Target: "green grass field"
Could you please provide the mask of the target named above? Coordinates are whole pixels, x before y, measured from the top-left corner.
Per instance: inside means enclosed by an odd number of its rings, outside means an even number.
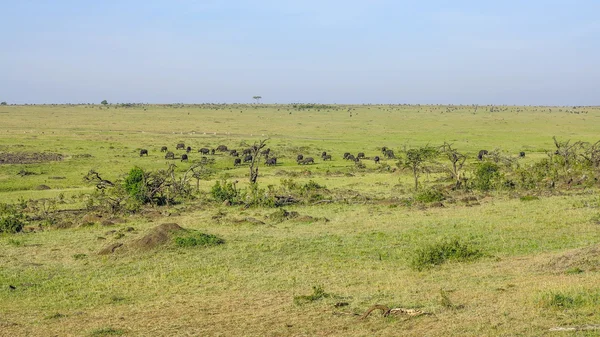
[[[396,168],[397,160],[383,159],[381,165],[365,159],[363,168],[341,158],[345,152],[364,152],[367,157],[381,156],[380,147],[387,146],[400,157],[403,149],[447,142],[468,156],[464,173],[472,178],[480,149],[497,150],[514,159],[523,150],[526,158],[516,159],[522,168],[540,161],[556,148],[552,139],[592,142],[600,141],[600,107],[432,106],[324,106],[312,109],[263,105],[155,105],[128,107],[110,106],[0,106],[0,160],[9,154],[53,153],[63,155],[60,161],[0,165],[0,203],[37,204],[27,208],[41,217],[80,209],[76,218],[61,217],[69,226],[30,219],[26,232],[0,235],[0,336],[422,336],[533,336],[570,334],[550,331],[554,327],[582,327],[600,323],[600,198],[597,181],[587,177],[588,184],[557,183],[557,188],[450,191],[451,183],[440,170],[420,175],[422,187],[442,186],[448,195],[441,205],[406,203],[414,196],[411,172]],[[313,181],[326,188],[325,202],[306,202],[282,207],[299,213],[300,218],[274,219],[277,208],[230,206],[212,200],[209,191],[218,179],[238,180],[240,189],[248,185],[248,166],[235,167],[229,154],[213,155],[215,175],[201,182],[196,198],[168,206],[147,207],[135,214],[118,214],[116,224],[102,225],[100,221],[111,216],[86,209],[86,199],[96,188],[82,179],[92,169],[114,182],[137,166],[149,171],[163,169],[175,162],[179,176],[201,157],[196,149],[221,145],[241,150],[264,138],[279,162],[275,167],[260,166],[259,187],[279,189],[288,178],[300,185]],[[99,256],[98,251],[112,243],[130,244],[164,222],[224,238],[224,245],[181,247],[171,243],[155,249],[130,249]],[[413,268],[416,254],[439,242],[457,239],[480,253],[476,260],[450,262],[420,270]],[[427,314],[417,316],[372,314],[363,320],[359,316],[376,303],[393,308],[419,309]],[[192,147],[190,162],[167,161],[159,148],[167,145],[178,157],[185,152],[174,149],[180,141]],[[315,158],[315,165],[298,165],[295,160],[298,153]],[[575,331],[578,336],[597,336],[600,330]],[[332,161],[321,161],[322,151],[332,154]],[[53,201],[53,208],[44,213],[43,202]],[[149,156],[139,157],[141,148],[149,150]]]

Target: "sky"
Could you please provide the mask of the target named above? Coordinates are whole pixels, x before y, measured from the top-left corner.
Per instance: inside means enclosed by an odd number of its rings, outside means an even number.
[[[110,0],[97,1],[85,0],[0,0],[0,100],[10,104],[73,103],[98,103],[105,99],[112,103],[251,103],[253,96],[262,95],[262,103],[429,104],[589,105],[600,105],[600,0],[506,0],[502,1],[440,0],[251,0],[206,1]]]

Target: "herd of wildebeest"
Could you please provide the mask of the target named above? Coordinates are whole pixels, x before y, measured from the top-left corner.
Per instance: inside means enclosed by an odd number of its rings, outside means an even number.
[[[217,152],[222,153],[228,153],[233,158],[233,165],[238,166],[244,163],[248,163],[253,161],[253,157],[257,154],[264,156],[265,160],[264,164],[268,166],[277,165],[277,157],[271,156],[271,152],[270,148],[258,152],[255,147],[251,147],[244,149],[241,153],[234,149],[230,149],[225,145],[220,145],[215,148],[210,149],[205,147],[198,149],[197,152],[203,155],[202,160],[207,160],[206,155],[215,155]],[[366,156],[364,152],[359,152],[356,156],[348,152],[343,153],[343,158],[348,161],[359,162],[365,159],[371,159],[377,164],[383,158],[388,159],[396,159],[394,151],[386,147],[381,148],[382,157],[378,155],[371,158]],[[175,149],[185,151],[180,157],[181,161],[188,161],[190,152],[192,152],[191,146],[186,147],[185,143],[178,143]],[[315,158],[298,154],[296,157],[296,163],[300,165],[307,165],[315,163]],[[160,151],[165,153],[165,159],[175,160],[175,153],[168,150],[168,146],[162,146]],[[332,155],[324,151],[321,154],[321,159],[324,161],[332,160]],[[486,154],[490,153],[486,150],[480,150],[477,157],[481,161]],[[148,155],[148,149],[140,149],[140,156]],[[519,157],[525,157],[525,152],[520,152]]]

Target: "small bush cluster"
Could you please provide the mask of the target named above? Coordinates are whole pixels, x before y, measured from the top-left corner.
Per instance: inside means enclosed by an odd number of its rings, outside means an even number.
[[[415,201],[424,203],[439,202],[440,202],[446,199],[443,193],[439,190],[432,188],[426,188],[418,191],[414,194],[414,199]]]
[[[0,204],[0,233],[7,233],[11,234],[21,232],[26,223],[26,218],[21,209],[18,205]]]
[[[470,261],[475,260],[483,256],[483,254],[479,249],[475,248],[470,244],[461,242],[459,239],[454,239],[450,240],[446,239],[439,242],[416,250],[415,254],[411,262],[411,267],[416,270],[421,271],[444,263],[448,261]]]

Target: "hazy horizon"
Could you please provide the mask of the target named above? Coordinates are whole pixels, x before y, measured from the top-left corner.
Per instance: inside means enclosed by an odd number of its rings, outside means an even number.
[[[0,100],[10,104],[99,103],[105,99],[112,103],[252,103],[255,95],[262,95],[261,103],[404,104],[600,106],[600,63],[597,56],[600,51],[600,2],[590,0],[521,2],[513,0],[496,3],[460,0],[449,3],[442,0],[429,1],[349,0],[286,2],[270,0],[208,1],[112,1],[84,3],[75,0],[49,2],[38,0],[3,4],[0,42],[4,52],[0,54]]]

